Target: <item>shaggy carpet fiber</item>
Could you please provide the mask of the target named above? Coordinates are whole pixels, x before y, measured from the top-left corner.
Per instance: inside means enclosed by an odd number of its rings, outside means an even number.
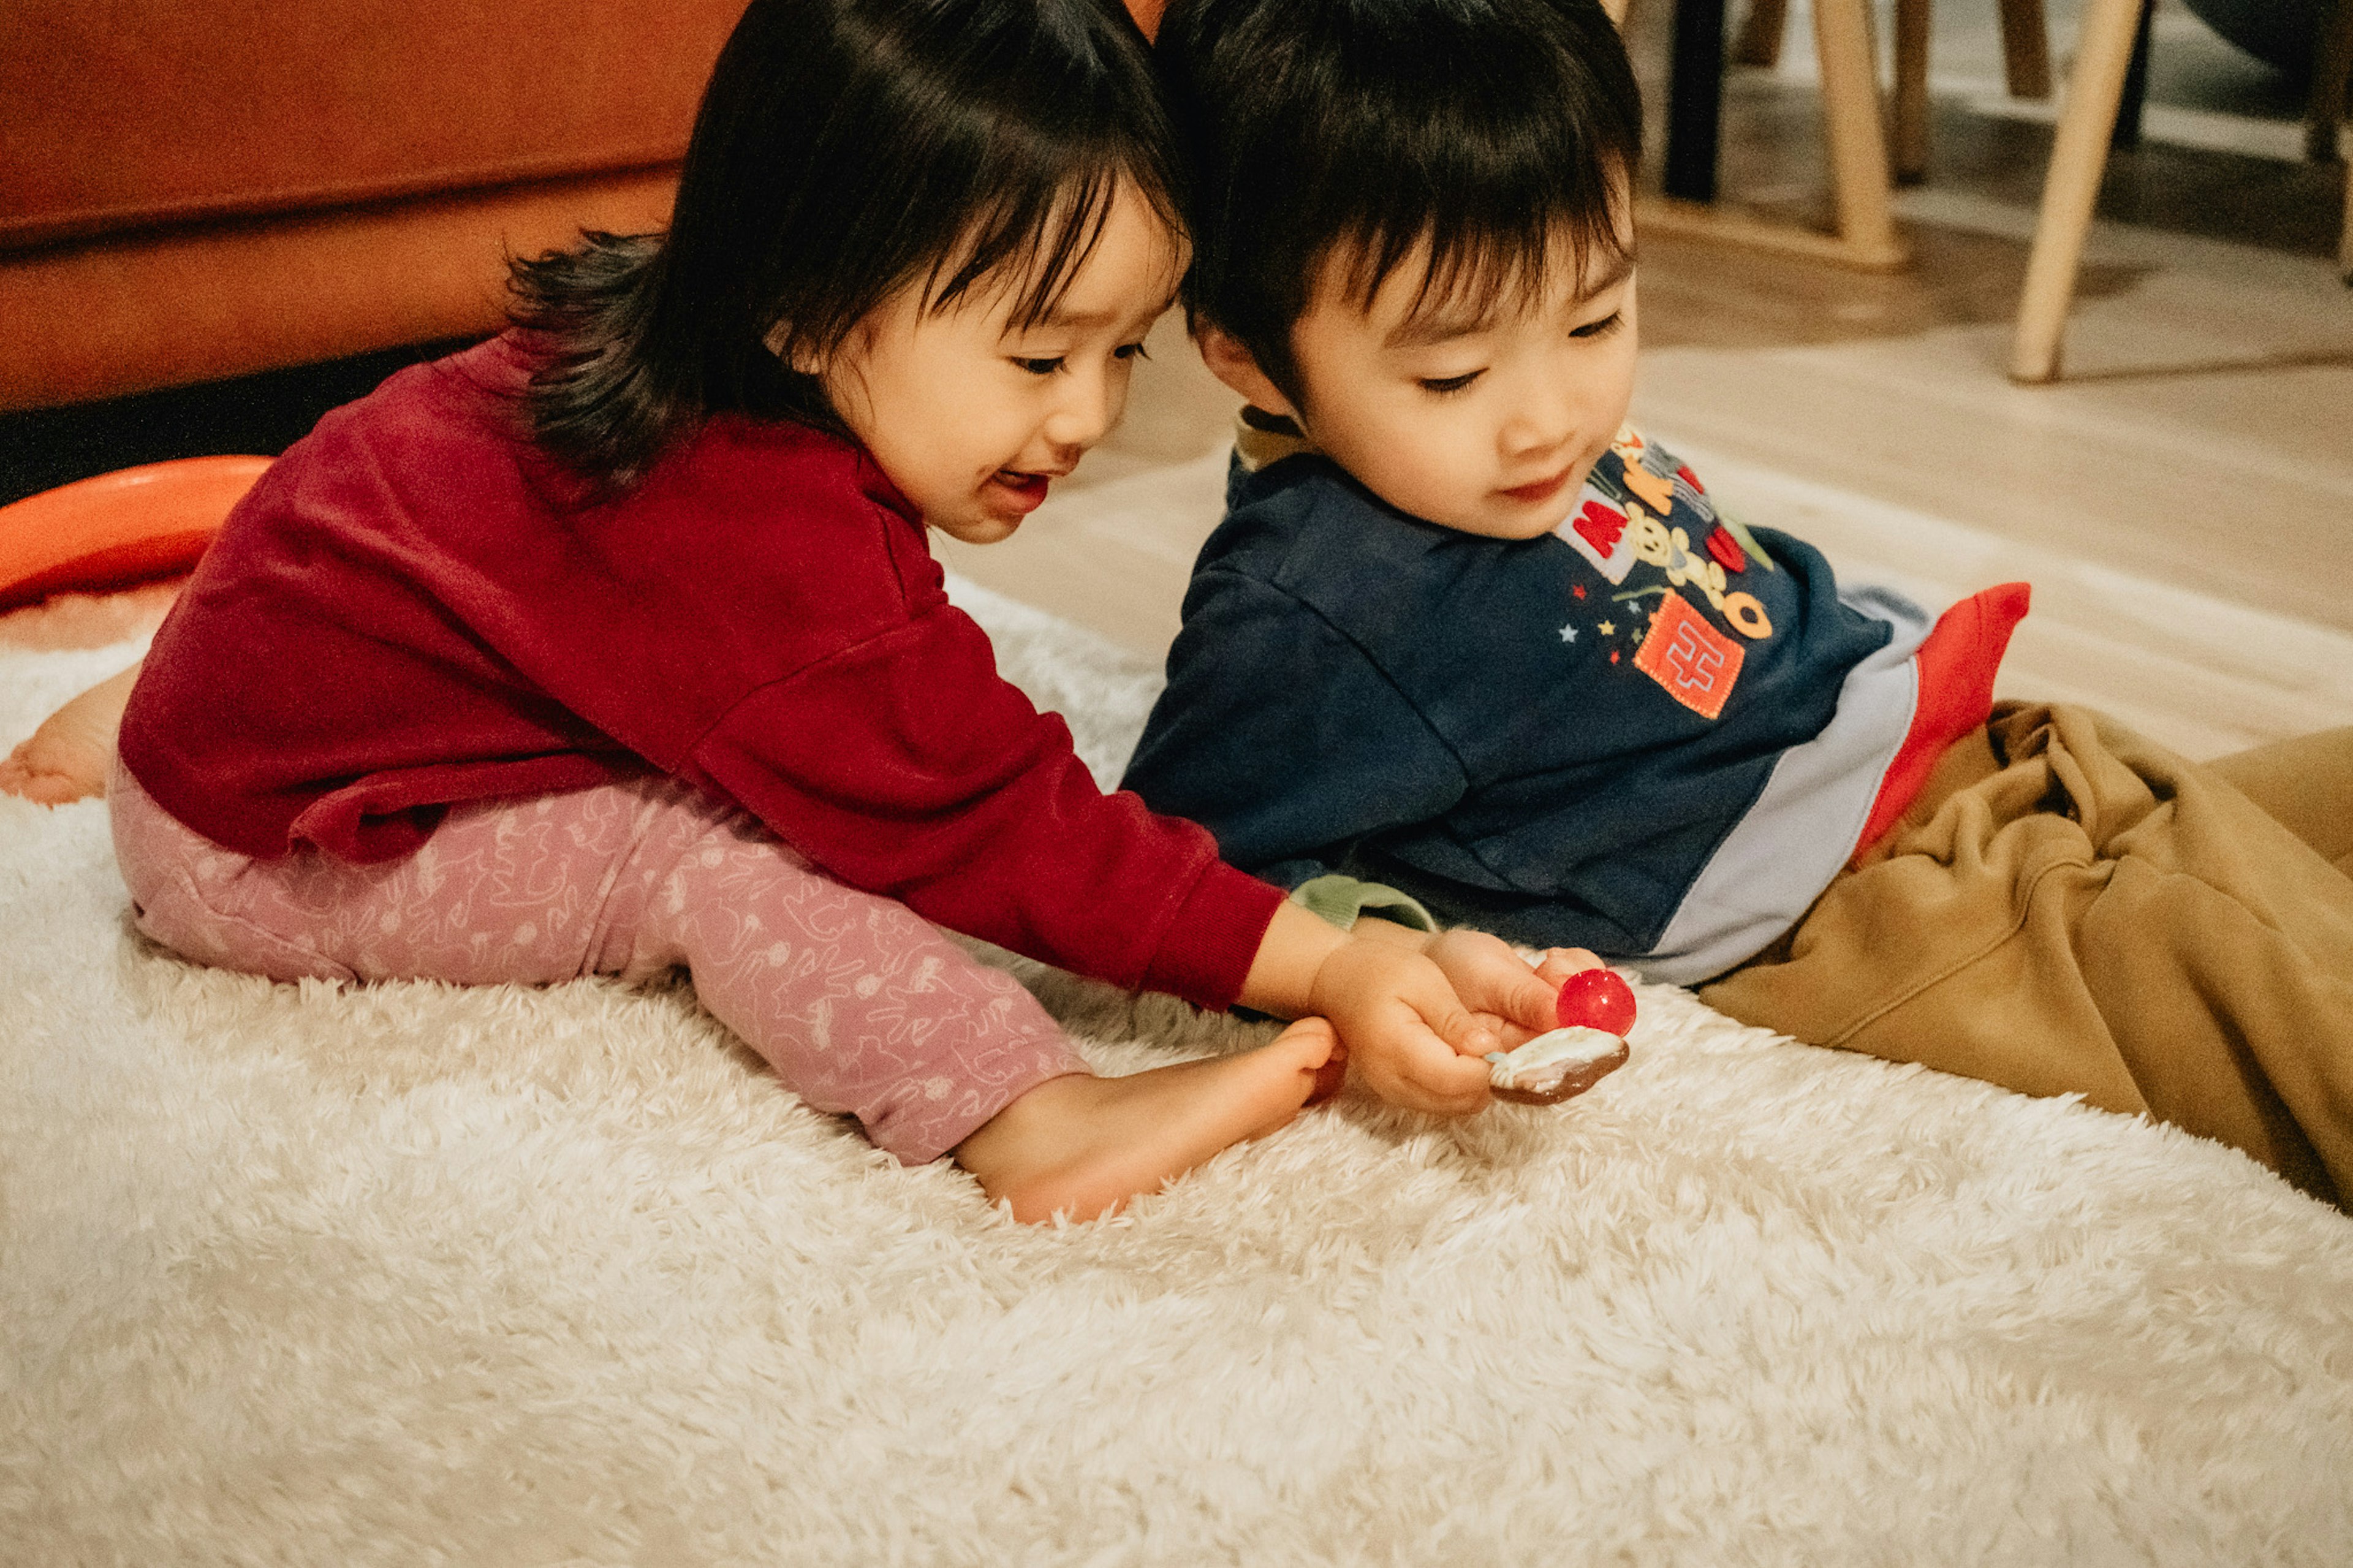
[[[949,1163],[905,1171],[783,1090],[695,1005],[691,989],[282,985],[187,966],[132,935],[100,805],[45,810],[0,797],[0,1560],[13,1565],[205,1563],[2353,1563],[2353,1229],[2234,1152],[2165,1128],[1777,1039],[1647,987],[1630,1065],[1581,1100],[1440,1124],[1349,1096],[1094,1225],[1018,1226]],[[964,589],[1020,682],[1069,717],[1098,769],[1114,768],[1155,689],[1153,671],[1037,613]],[[1248,1027],[1031,968],[1022,971],[1107,1071],[1235,1047]],[[136,649],[0,656],[0,746]]]

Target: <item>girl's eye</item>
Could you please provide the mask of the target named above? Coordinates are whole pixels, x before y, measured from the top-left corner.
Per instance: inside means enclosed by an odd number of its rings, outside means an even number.
[[[1148,354],[1144,344],[1140,342],[1120,345],[1114,352],[1114,357],[1121,360],[1140,359],[1148,359]]]
[[[1606,336],[1616,331],[1622,323],[1622,312],[1613,312],[1608,316],[1598,321],[1579,326],[1572,330],[1571,337],[1586,339]]]
[[[1422,378],[1418,382],[1421,388],[1435,395],[1444,395],[1462,391],[1482,375],[1484,370],[1476,370],[1461,374],[1439,378]]]
[[[1041,377],[1050,374],[1062,368],[1065,361],[1062,356],[1045,358],[1016,357],[1012,363],[1029,374]]]

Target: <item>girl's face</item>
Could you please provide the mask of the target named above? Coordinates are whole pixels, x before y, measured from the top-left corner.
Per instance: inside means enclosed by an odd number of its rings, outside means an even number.
[[[1026,329],[1009,320],[1018,288],[979,284],[944,311],[926,310],[919,286],[902,289],[869,315],[818,373],[835,408],[888,477],[919,509],[927,523],[969,543],[1004,540],[1119,418],[1145,331],[1171,303],[1183,263],[1178,243],[1139,193],[1122,184],[1099,239],[1047,320]]]

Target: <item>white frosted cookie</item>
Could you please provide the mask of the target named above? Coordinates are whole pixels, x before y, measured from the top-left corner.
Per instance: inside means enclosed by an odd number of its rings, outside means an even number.
[[[1489,1053],[1484,1058],[1491,1064],[1491,1086],[1497,1098],[1525,1104],[1554,1104],[1580,1094],[1629,1060],[1629,1047],[1623,1037],[1593,1028],[1572,1025],[1535,1037],[1511,1051]]]

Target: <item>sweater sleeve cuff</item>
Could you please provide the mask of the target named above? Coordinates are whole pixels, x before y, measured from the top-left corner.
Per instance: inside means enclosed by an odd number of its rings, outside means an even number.
[[[1388,886],[1335,873],[1314,878],[1293,889],[1289,899],[1342,931],[1352,931],[1360,917],[1372,914],[1419,931],[1436,932],[1440,926],[1429,910],[1413,897]]]
[[[1266,932],[1285,897],[1282,889],[1220,862],[1213,862],[1188,891],[1167,927],[1166,936],[1142,980],[1144,988],[1171,993],[1205,1008],[1221,1012],[1234,1005]]]

